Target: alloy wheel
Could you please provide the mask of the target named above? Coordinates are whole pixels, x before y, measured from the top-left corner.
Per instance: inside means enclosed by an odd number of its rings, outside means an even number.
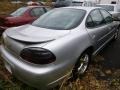
[[[89,55],[87,54],[85,54],[81,56],[80,60],[79,64],[80,62],[78,69],[77,69],[79,74],[82,74],[86,71],[89,64]]]

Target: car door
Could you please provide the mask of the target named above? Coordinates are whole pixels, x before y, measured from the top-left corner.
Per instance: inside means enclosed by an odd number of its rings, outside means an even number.
[[[95,9],[91,11],[88,16],[86,20],[86,29],[88,32],[90,37],[94,44],[95,49],[98,50],[102,47],[107,40],[108,38],[107,34],[110,32],[106,29],[108,29],[108,25],[106,25],[106,23],[102,15],[103,14],[101,14],[99,9]]]
[[[115,33],[117,29],[116,22],[113,21],[112,16],[110,13],[105,10],[101,9],[100,10],[100,11],[104,18],[107,26],[109,27],[107,27],[108,35],[107,33],[108,39],[112,38],[112,37]]]

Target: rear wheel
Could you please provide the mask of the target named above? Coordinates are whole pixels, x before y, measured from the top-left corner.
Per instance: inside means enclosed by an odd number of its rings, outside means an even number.
[[[117,40],[118,36],[118,33],[116,32],[113,39],[116,40]]]
[[[76,78],[80,75],[84,74],[88,68],[90,62],[91,56],[92,55],[88,52],[84,52],[80,57],[75,65],[75,67],[74,67],[72,72],[73,78]]]
[[[114,35],[114,36],[113,40],[117,40],[119,32],[119,28]]]
[[[60,90],[63,90],[61,89],[65,86],[63,85],[69,85],[70,83],[71,82],[76,80],[79,76],[84,74],[88,68],[91,58],[91,53],[89,53],[92,51],[89,50],[88,50],[84,52],[78,59],[70,75],[67,75],[69,76],[65,79],[64,80],[61,85],[60,88]],[[87,51],[91,51],[89,52]]]

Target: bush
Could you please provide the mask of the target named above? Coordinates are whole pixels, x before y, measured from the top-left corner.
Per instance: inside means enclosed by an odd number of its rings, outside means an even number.
[[[5,15],[7,15],[12,12],[19,8],[20,7],[25,5],[23,4],[12,4],[11,2],[3,1],[4,2],[0,1],[0,14]]]

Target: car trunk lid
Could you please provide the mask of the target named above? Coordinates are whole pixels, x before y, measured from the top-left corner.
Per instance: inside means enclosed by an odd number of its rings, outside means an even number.
[[[23,26],[12,28],[8,30],[7,29],[5,33],[7,34],[8,38],[9,37],[16,40],[24,42],[36,43],[45,42],[49,41],[54,40],[63,36],[67,35],[70,31],[68,30],[54,30],[42,28],[30,25],[25,25]]]

